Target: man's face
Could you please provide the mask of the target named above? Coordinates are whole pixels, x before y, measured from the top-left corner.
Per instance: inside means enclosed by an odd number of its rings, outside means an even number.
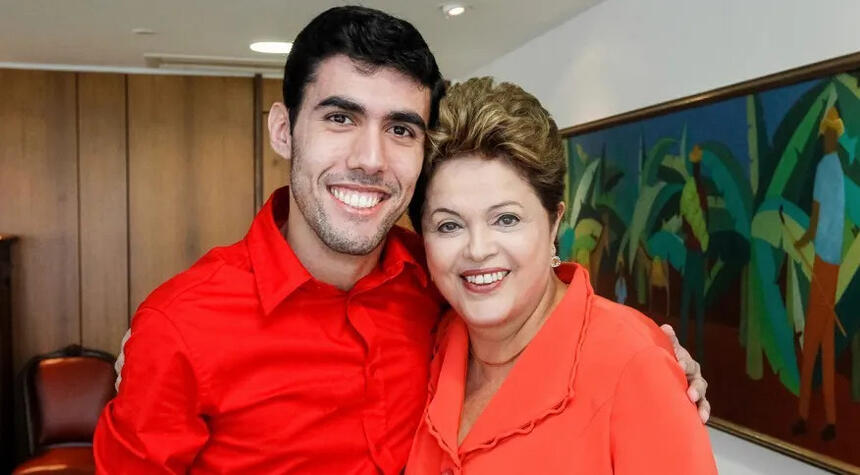
[[[354,255],[366,255],[378,247],[393,224],[405,210],[412,196],[423,161],[425,131],[430,109],[430,90],[406,75],[390,68],[371,69],[340,54],[322,61],[317,68],[314,81],[306,85],[303,99],[292,131],[291,192],[306,223],[327,246],[336,252]]]

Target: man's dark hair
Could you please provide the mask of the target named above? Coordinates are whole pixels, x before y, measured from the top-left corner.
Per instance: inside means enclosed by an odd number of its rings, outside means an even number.
[[[284,102],[289,111],[290,127],[294,127],[307,83],[313,81],[319,63],[332,56],[342,54],[367,66],[393,68],[416,80],[431,91],[431,106],[428,126],[432,128],[437,120],[439,102],[444,94],[445,87],[435,59],[421,35],[411,24],[380,11],[358,6],[333,7],[314,18],[297,36],[286,62],[282,87]]]

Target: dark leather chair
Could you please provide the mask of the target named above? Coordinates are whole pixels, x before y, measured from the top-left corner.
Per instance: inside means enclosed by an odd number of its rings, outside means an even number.
[[[115,394],[114,384],[115,378],[114,357],[107,353],[72,345],[54,353],[38,356],[29,361],[22,372],[23,404],[27,432],[29,459],[15,468],[12,475],[59,474],[91,474],[95,472],[92,450],[93,433],[102,409]]]

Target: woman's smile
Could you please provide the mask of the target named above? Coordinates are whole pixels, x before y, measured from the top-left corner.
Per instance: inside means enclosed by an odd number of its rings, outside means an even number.
[[[510,274],[510,270],[499,268],[486,268],[482,269],[475,269],[466,271],[461,274],[464,287],[471,292],[478,293],[488,293],[492,292],[502,285],[505,278]]]

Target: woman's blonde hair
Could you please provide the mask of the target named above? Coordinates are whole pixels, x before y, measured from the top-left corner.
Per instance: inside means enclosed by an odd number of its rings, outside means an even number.
[[[480,77],[450,86],[440,105],[438,127],[428,133],[428,145],[423,169],[418,181],[409,212],[414,228],[421,233],[421,222],[427,186],[441,163],[469,154],[477,154],[488,159],[503,159],[513,166],[532,187],[550,216],[550,222],[554,222],[558,203],[563,200],[566,163],[563,141],[553,119],[536,98],[518,86],[504,82],[496,84],[491,77]]]

